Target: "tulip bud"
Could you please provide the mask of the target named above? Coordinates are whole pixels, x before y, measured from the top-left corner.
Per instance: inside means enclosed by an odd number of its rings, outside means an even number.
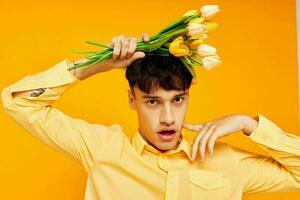
[[[208,31],[212,31],[218,27],[218,23],[214,22],[207,22],[203,23],[207,28]]]
[[[207,39],[208,38],[207,34],[204,34],[203,32],[203,34],[191,37],[189,38],[192,39],[202,39],[203,41]]]
[[[199,18],[195,18],[189,21],[188,25],[193,24],[191,23],[196,23],[200,24],[204,22],[206,20],[202,17],[197,17]]]
[[[189,47],[193,49],[197,49],[199,45],[203,43],[205,41],[201,39],[197,39],[193,41],[189,44]]]
[[[206,40],[208,38],[207,34],[203,34],[200,36],[202,40]]]
[[[202,34],[207,32],[208,30],[206,25],[195,23],[191,23],[188,27],[188,34],[193,37],[194,36],[198,36],[202,35]]]
[[[209,18],[213,16],[220,11],[219,6],[217,5],[206,5],[200,8],[200,10],[201,16],[205,18]]]
[[[188,16],[197,15],[199,14],[199,11],[197,10],[190,10],[186,12],[186,14],[185,12],[183,16],[188,17]]]
[[[209,45],[205,44],[201,44],[198,46],[197,53],[198,55],[202,57],[216,55],[217,51],[216,48],[213,47]]]
[[[219,56],[215,55],[213,56],[207,56],[203,58],[202,58],[201,62],[202,60],[202,67],[206,69],[206,70],[210,70],[221,64],[221,58]]]
[[[177,57],[189,55],[190,51],[189,53],[189,48],[183,44],[183,38],[184,37],[180,36],[178,37],[170,43],[169,50],[170,53]]]

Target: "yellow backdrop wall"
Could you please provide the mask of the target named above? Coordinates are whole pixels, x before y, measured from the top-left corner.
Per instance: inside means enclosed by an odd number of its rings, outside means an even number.
[[[26,1],[0,1],[0,8],[0,55],[1,61],[0,90],[29,74],[45,70],[65,58],[73,60],[79,59],[83,55],[73,54],[70,50],[94,50],[95,48],[84,43],[87,39],[108,43],[112,37],[121,34],[138,37],[143,32],[154,34],[167,24],[191,9],[196,9],[205,4],[219,4],[222,10],[214,19],[221,25],[216,32],[210,34],[207,43],[217,47],[224,64],[209,73],[201,68],[196,69],[199,78],[191,88],[190,106],[187,115],[187,121],[195,123],[209,120],[232,113],[242,113],[252,116],[261,113],[273,121],[286,131],[299,136],[297,94],[297,60],[295,0],[277,1],[265,0],[261,1],[251,0],[202,1],[190,0],[183,1],[175,0],[158,0],[146,1],[128,0],[102,1],[90,0],[80,1],[62,0],[40,1],[28,0]],[[51,200],[83,199],[85,187],[86,175],[79,163],[53,150],[33,137],[6,115],[1,106],[0,115],[0,168],[0,199],[12,199]],[[127,83],[123,69],[97,75],[85,80],[66,92],[62,98],[52,105],[74,117],[78,117],[90,122],[106,124],[120,123],[129,136],[137,127],[136,114],[127,106]],[[235,146],[259,153],[264,153],[240,132],[221,139]],[[300,192],[290,193],[249,195],[243,199],[295,199]]]

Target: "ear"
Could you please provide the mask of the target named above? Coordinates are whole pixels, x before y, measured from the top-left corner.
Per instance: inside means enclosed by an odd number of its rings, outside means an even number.
[[[129,106],[132,110],[136,110],[135,101],[134,95],[133,95],[131,90],[128,90],[128,102]]]

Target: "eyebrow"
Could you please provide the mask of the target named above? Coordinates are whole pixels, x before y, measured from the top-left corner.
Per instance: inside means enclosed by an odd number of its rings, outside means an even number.
[[[145,95],[141,97],[144,98],[148,99],[149,98],[154,99],[158,99],[161,97],[157,96]],[[175,97],[182,96],[188,94],[188,92],[185,92],[175,95]]]

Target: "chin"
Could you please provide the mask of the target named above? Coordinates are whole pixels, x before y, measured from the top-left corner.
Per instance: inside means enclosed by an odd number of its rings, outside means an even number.
[[[172,150],[177,148],[177,142],[169,142],[168,144],[164,143],[163,144],[161,143],[157,145],[156,146],[157,149],[164,151]]]

